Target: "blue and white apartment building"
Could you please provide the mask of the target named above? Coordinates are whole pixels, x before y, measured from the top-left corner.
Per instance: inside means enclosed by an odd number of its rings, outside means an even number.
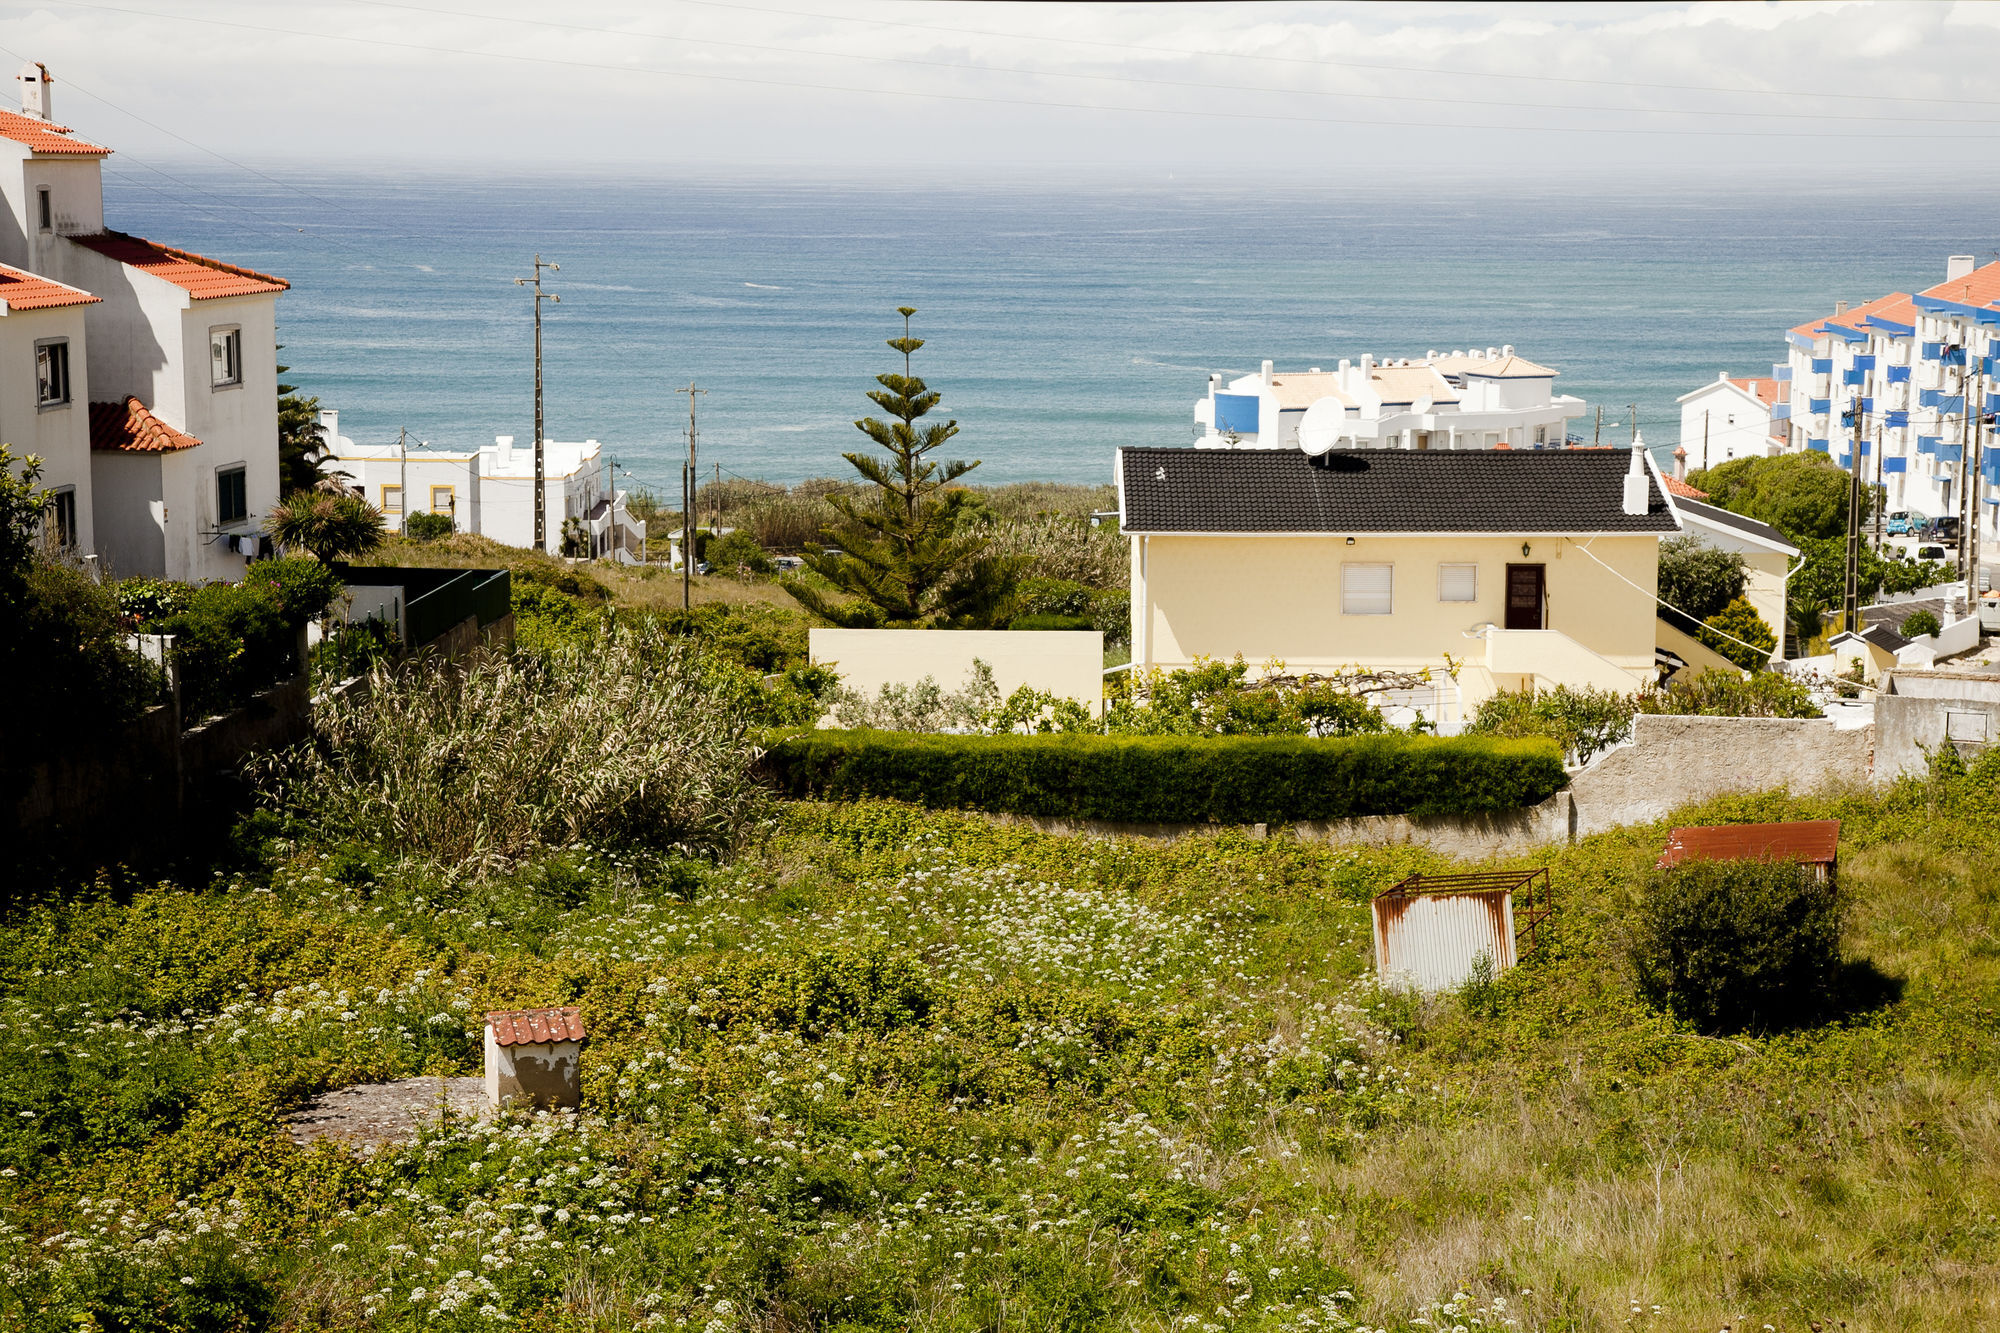
[[[1770,381],[1739,381],[1763,385],[1769,424],[1745,426],[1765,447],[1729,453],[1819,451],[1885,489],[1885,507],[1940,517],[1958,514],[1972,485],[1984,542],[2000,531],[2000,450],[1978,448],[1990,439],[1990,416],[2000,405],[2000,262],[1978,268],[1970,255],[1948,259],[1946,280],[1914,294],[1895,292],[1789,329],[1787,361],[1773,366]],[[1704,426],[1713,446],[1715,414],[1739,406],[1722,392],[1734,382],[1727,377],[1683,398],[1682,441],[1690,466],[1699,466]],[[1968,454],[1979,459],[1979,476],[1968,478]]]

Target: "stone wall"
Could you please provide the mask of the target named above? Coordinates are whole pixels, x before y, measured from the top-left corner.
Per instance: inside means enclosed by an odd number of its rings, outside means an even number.
[[[1905,773],[1920,773],[1928,766],[1925,751],[1950,743],[1968,763],[2000,737],[2000,676],[1960,671],[1906,672],[1891,672],[1876,700],[1875,713],[1878,742],[1875,768],[1878,779],[1886,781]]]

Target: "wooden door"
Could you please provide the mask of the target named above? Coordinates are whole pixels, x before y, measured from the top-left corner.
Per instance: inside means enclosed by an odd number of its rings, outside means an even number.
[[[1545,566],[1541,564],[1508,564],[1507,569],[1507,587],[1505,628],[1511,630],[1539,630],[1544,628],[1545,586]]]

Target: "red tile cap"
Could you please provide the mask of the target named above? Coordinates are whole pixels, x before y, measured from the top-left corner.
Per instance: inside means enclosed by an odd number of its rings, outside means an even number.
[[[1689,860],[1746,860],[1789,861],[1806,864],[1831,865],[1836,862],[1840,821],[1832,820],[1730,826],[1699,826],[1673,829],[1657,865],[1665,869]]]
[[[71,132],[68,127],[17,112],[0,110],[0,137],[22,144],[38,154],[101,157],[109,155],[112,150],[70,136]]]
[[[487,1023],[493,1034],[496,1045],[543,1044],[564,1041],[581,1041],[586,1037],[577,1007],[564,1007],[516,1011],[493,1011],[486,1015]]]
[[[174,429],[158,418],[136,396],[127,396],[121,403],[98,402],[88,405],[91,450],[136,453],[169,453],[196,447],[203,442],[197,438]]]
[[[93,235],[69,237],[70,241],[184,289],[196,300],[286,291],[290,284],[285,280],[114,231],[108,231]]]
[[[102,299],[82,290],[0,263],[0,300],[10,310],[24,310],[78,305],[98,302]]]
[[[1710,494],[1670,475],[1663,478],[1667,490],[1671,495],[1698,500],[1707,500]]]

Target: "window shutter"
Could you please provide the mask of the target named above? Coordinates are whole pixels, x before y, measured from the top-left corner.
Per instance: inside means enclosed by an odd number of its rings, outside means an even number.
[[[1393,611],[1393,565],[1385,563],[1347,563],[1342,566],[1342,609],[1346,615],[1387,615]]]
[[[1477,600],[1477,565],[1468,563],[1439,564],[1439,600],[1443,602],[1471,602]]]

